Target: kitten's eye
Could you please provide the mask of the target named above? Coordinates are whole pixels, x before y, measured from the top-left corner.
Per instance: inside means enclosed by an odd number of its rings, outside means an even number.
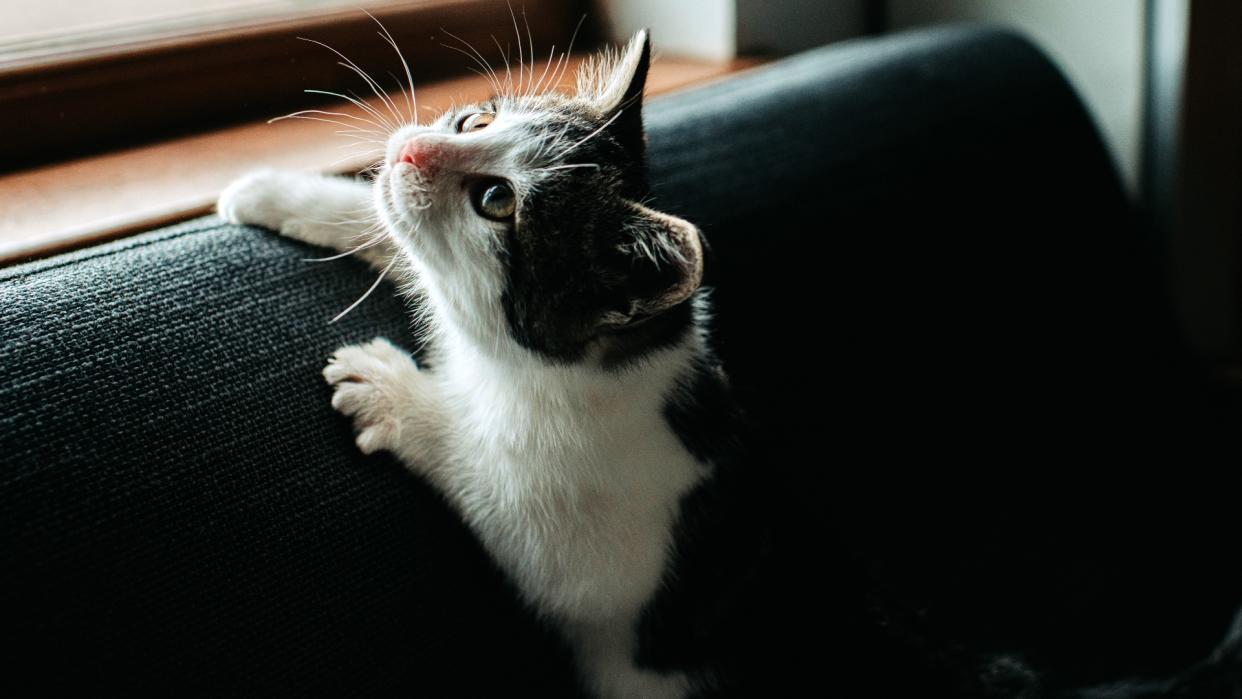
[[[477,112],[467,115],[458,121],[457,130],[460,133],[464,133],[481,130],[485,128],[493,122],[495,118],[495,114],[490,112]]]
[[[504,180],[494,179],[486,179],[475,185],[471,192],[471,199],[476,213],[485,218],[496,221],[503,221],[510,220],[514,215],[516,207],[516,196],[510,184]]]

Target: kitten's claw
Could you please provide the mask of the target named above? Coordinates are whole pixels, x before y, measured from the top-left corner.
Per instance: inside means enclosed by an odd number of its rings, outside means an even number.
[[[409,414],[411,398],[408,391],[420,381],[419,370],[411,356],[384,338],[377,338],[367,343],[343,347],[336,351],[323,371],[323,376],[333,388],[332,407],[352,419],[357,433],[356,443],[360,450],[368,454],[381,450],[394,451],[400,438],[404,416]]]

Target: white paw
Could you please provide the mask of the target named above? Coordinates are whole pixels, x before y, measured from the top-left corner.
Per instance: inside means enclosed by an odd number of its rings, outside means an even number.
[[[287,234],[286,228],[293,222],[293,214],[290,210],[291,198],[295,191],[297,174],[264,169],[249,173],[232,182],[221,194],[217,202],[217,213],[229,223],[257,225]]]
[[[323,371],[323,375],[334,390],[331,405],[338,411],[353,418],[356,434],[356,443],[360,450],[368,454],[382,450],[395,451],[401,436],[402,425],[410,416],[412,407],[411,393],[423,377],[411,356],[384,338],[377,338],[365,344],[345,346],[336,351]]]

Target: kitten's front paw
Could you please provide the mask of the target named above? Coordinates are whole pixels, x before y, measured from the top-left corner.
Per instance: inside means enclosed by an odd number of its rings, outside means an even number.
[[[331,404],[338,411],[353,418],[356,433],[356,442],[361,451],[368,454],[381,450],[396,451],[403,424],[413,409],[412,393],[424,378],[410,355],[383,338],[377,338],[367,343],[342,347],[332,356],[322,374],[334,390]]]
[[[297,178],[298,174],[265,169],[249,173],[232,182],[221,194],[217,202],[217,213],[229,223],[257,225],[289,235],[292,231],[284,230],[294,222],[292,214],[289,210],[289,198],[294,190],[293,180]]]

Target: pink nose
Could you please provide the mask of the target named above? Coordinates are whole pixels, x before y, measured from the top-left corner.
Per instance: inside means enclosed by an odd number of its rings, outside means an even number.
[[[415,138],[407,142],[400,151],[397,158],[397,163],[408,163],[420,170],[434,167],[439,147]]]

